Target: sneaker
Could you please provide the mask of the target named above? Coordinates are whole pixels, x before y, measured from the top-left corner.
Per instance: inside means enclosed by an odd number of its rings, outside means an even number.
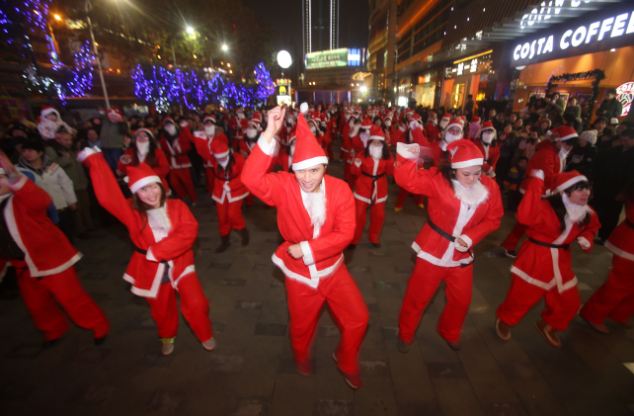
[[[161,348],[161,353],[163,356],[167,356],[171,355],[174,351],[175,345],[175,338],[161,338],[162,347]]]
[[[206,351],[213,351],[216,347],[216,341],[214,337],[213,337],[208,340],[201,343],[203,347]]]
[[[511,331],[511,327],[506,324],[503,322],[498,318],[496,320],[495,327],[496,333],[499,338],[503,341],[505,341],[505,342],[510,340],[512,336]]]
[[[517,257],[517,254],[515,250],[508,250],[504,249],[504,255],[509,258],[514,259]]]
[[[337,365],[339,372],[343,375],[345,383],[353,390],[358,390],[363,384],[359,374],[351,374],[343,372]],[[335,352],[332,353],[332,358],[336,364],[339,364]]]
[[[610,332],[609,328],[603,322],[601,323],[596,323],[592,322],[582,315],[579,316],[586,322],[586,324],[589,326],[594,330],[599,333],[604,334],[609,334]]]
[[[397,348],[399,352],[404,353],[404,354],[409,352],[413,343],[414,342],[409,343],[409,344],[404,341],[399,337],[398,336],[397,343]]]
[[[542,320],[539,320],[536,324],[537,328],[544,337],[548,343],[550,345],[555,348],[561,348],[562,344],[556,332],[550,325],[546,323]]]

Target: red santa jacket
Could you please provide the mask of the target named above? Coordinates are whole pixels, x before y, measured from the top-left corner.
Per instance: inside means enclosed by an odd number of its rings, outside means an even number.
[[[331,276],[343,263],[343,251],[352,241],[355,228],[355,219],[354,198],[346,182],[325,174],[322,186],[325,192],[326,210],[326,218],[317,237],[309,215],[303,204],[300,187],[293,174],[286,172],[268,173],[273,161],[273,151],[267,156],[259,144],[244,165],[242,180],[249,190],[266,204],[276,207],[278,228],[285,242],[280,245],[272,257],[273,263],[277,265],[288,278],[298,281],[313,288],[317,288],[320,280]],[[294,258],[287,252],[289,246],[300,243],[305,254],[300,260]]]
[[[3,212],[5,222],[11,236],[24,255],[24,262],[33,278],[48,276],[60,273],[71,267],[80,260],[81,255],[71,244],[59,228],[52,223],[47,214],[47,209],[52,203],[50,196],[42,189],[36,185],[25,176],[21,176],[17,183],[11,185],[12,192]],[[12,259],[0,259],[0,271],[4,271],[6,262]]]
[[[554,143],[549,140],[540,142],[537,146],[535,153],[528,163],[526,172],[530,172],[534,170],[542,170],[544,173],[544,180],[545,186],[544,191],[548,192],[552,187],[556,176],[563,171],[561,161],[559,157],[558,151]],[[522,183],[519,190],[523,193],[525,191],[529,178],[526,178]]]
[[[527,226],[528,241],[524,242],[511,269],[512,273],[529,283],[545,290],[549,290],[556,287],[560,293],[575,287],[577,282],[572,266],[571,250],[564,248],[547,247],[542,243],[561,246],[568,246],[579,238],[583,239],[586,246],[583,251],[590,251],[596,234],[600,226],[597,216],[588,206],[590,221],[587,225],[583,226],[569,220],[567,214],[565,221],[566,228],[562,231],[560,221],[548,200],[542,198],[544,191],[544,180],[530,176],[526,183],[526,192],[519,205],[516,216],[518,222]]]
[[[180,129],[178,133],[178,137],[172,141],[169,140],[164,132],[162,132],[159,142],[162,149],[165,154],[169,159],[171,169],[183,169],[192,167],[188,154],[191,148],[191,144],[193,137],[189,129],[186,127]]]
[[[630,202],[626,204],[626,218],[621,224],[616,227],[606,242],[604,246],[617,256],[621,257],[630,261],[634,261],[634,203]]]
[[[394,171],[394,176],[397,184],[404,189],[411,193],[423,195],[428,197],[427,211],[429,221],[449,235],[455,237],[459,237],[467,244],[470,249],[487,235],[499,227],[503,213],[502,200],[498,186],[494,180],[488,177],[480,177],[482,195],[478,202],[466,203],[458,197],[452,186],[437,168],[423,169],[418,168],[415,160],[405,158],[402,154],[397,154],[397,160]],[[467,251],[459,252],[451,241],[432,228],[428,222],[423,226],[412,245],[413,250],[417,252],[417,256],[433,264],[443,267],[455,267],[473,262],[473,255]]]
[[[200,130],[194,132],[192,136],[192,143],[195,147],[196,150],[200,155],[200,151],[198,151],[198,146],[195,144],[199,143],[205,146],[211,151],[211,146],[214,140],[222,140],[226,143],[229,142],[227,137],[224,132],[220,132],[216,133],[212,138],[208,137],[204,131]],[[208,168],[212,168],[215,164],[215,160],[211,161],[203,159],[204,167]]]
[[[131,199],[126,200],[119,187],[112,173],[100,152],[91,152],[84,150],[79,156],[88,169],[96,196],[100,204],[126,227],[135,249],[122,278],[132,285],[131,292],[141,297],[156,298],[167,267],[167,274],[173,287],[178,290],[178,286],[182,279],[195,272],[194,259],[192,248],[198,234],[198,223],[185,203],[177,199],[167,199],[165,202],[167,213],[171,226],[168,236],[157,242],[154,236],[146,215],[134,208]]]
[[[204,161],[213,165],[214,180],[212,198],[219,203],[224,203],[226,201],[230,203],[246,198],[249,193],[245,186],[241,182],[240,176],[244,163],[244,159],[240,153],[232,153],[230,163],[227,170],[217,163],[207,140],[199,138],[195,138],[193,142],[198,153]],[[221,137],[215,136],[213,140],[226,140],[226,136],[222,135]]]
[[[155,150],[155,160],[153,164],[148,163],[147,158],[145,161],[161,179],[165,190],[169,190],[169,186],[167,181],[167,177],[169,173],[170,167],[169,163],[162,149],[157,147]],[[137,166],[139,163],[137,152],[135,148],[129,147],[120,158],[118,162],[117,169],[122,175],[127,176],[127,170],[129,166]]]
[[[386,202],[388,195],[388,184],[387,175],[393,175],[393,167],[394,163],[392,158],[377,160],[369,156],[363,156],[360,160],[360,166],[353,164],[351,170],[351,174],[356,177],[354,184],[354,198],[368,204]]]
[[[432,142],[436,142],[440,140],[440,135],[441,131],[440,130],[437,126],[432,123],[427,123],[425,126],[425,131],[426,135],[429,139]]]
[[[500,157],[500,150],[499,146],[486,145],[479,139],[475,141],[477,145],[482,152],[484,156],[484,163],[482,167],[482,172],[490,176],[495,176],[495,169]]]

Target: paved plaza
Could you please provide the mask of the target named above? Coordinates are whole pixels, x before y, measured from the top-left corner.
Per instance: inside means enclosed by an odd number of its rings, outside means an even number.
[[[407,355],[396,350],[397,316],[409,273],[413,266],[410,244],[424,220],[424,213],[409,199],[403,212],[393,213],[395,190],[392,186],[382,248],[374,249],[365,241],[352,254],[346,253],[348,265],[370,308],[370,325],[360,354],[364,387],[355,393],[345,385],[330,356],[338,340],[338,331],[327,310],[323,313],[313,350],[315,374],[307,378],[296,374],[290,350],[283,278],[269,260],[279,240],[274,211],[258,202],[245,210],[252,239],[248,247],[240,247],[238,235],[232,236],[232,247],[224,254],[213,253],[219,242],[215,211],[207,198],[193,209],[201,225],[196,251],[196,265],[202,285],[211,301],[211,314],[219,346],[215,352],[205,352],[182,320],[173,356],[161,358],[159,341],[145,301],[131,294],[121,277],[132,249],[122,228],[117,225],[100,229],[98,238],[77,241],[84,256],[78,267],[86,288],[105,311],[113,326],[105,345],[94,346],[90,334],[75,327],[54,347],[42,349],[40,340],[15,289],[5,283],[0,289],[0,326],[3,336],[0,346],[0,407],[2,415],[233,415],[237,416],[276,415],[362,415],[634,415],[634,329],[611,326],[611,335],[597,335],[577,317],[563,338],[562,350],[550,348],[534,327],[540,310],[535,308],[513,332],[513,339],[504,345],[494,333],[494,314],[509,285],[511,260],[501,256],[497,246],[512,225],[512,215],[506,215],[501,228],[477,247],[473,301],[463,332],[461,351],[453,352],[434,330],[444,300],[441,292],[435,297],[419,329],[416,343]],[[575,249],[574,263],[584,301],[605,278],[612,256],[600,245],[588,256]]]

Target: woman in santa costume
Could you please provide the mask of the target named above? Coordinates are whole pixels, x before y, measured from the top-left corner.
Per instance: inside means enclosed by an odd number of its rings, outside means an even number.
[[[100,204],[126,227],[135,248],[123,278],[132,285],[131,290],[135,295],[145,298],[150,306],[152,317],[157,324],[163,355],[169,355],[173,352],[179,319],[176,292],[180,299],[180,309],[185,319],[205,350],[210,351],[215,348],[216,342],[213,336],[208,302],[196,274],[192,247],[197,237],[198,223],[185,203],[177,199],[167,199],[160,179],[150,167],[144,163],[128,167],[128,185],[133,197],[126,200],[100,151],[87,147],[77,157],[88,168],[95,193]]]
[[[151,131],[145,128],[139,128],[134,133],[134,138],[130,146],[120,158],[117,168],[117,173],[124,177],[127,176],[127,170],[129,166],[137,166],[141,163],[144,163],[151,167],[154,171],[161,179],[164,189],[168,189],[168,185],[167,178],[170,170],[169,163],[161,148],[157,144]]]
[[[527,182],[525,194],[518,207],[516,215],[517,221],[526,226],[527,240],[523,244],[511,269],[512,277],[511,285],[504,301],[497,310],[496,332],[501,340],[508,341],[511,337],[511,328],[517,324],[535,304],[543,298],[545,302],[545,307],[537,324],[539,330],[550,345],[557,348],[561,347],[561,341],[557,333],[565,330],[579,309],[580,299],[576,278],[573,271],[570,245],[576,241],[582,249],[587,252],[591,250],[594,238],[600,226],[597,216],[587,204],[590,194],[590,186],[587,178],[576,171],[561,173],[552,182],[554,194],[547,198],[543,198],[545,186],[543,170],[533,170]]]
[[[219,140],[228,143],[228,138],[221,129],[216,126],[216,116],[208,115],[203,118],[202,125],[203,128],[194,132],[193,137],[194,142],[200,139],[210,150],[214,140]],[[206,185],[206,189],[209,194],[213,194],[214,176],[214,165],[211,160],[204,160],[203,164],[205,171]]]
[[[292,166],[293,173],[285,172],[269,173],[277,147],[274,136],[282,125],[285,111],[280,107],[269,111],[267,129],[261,136],[255,149],[245,164],[242,176],[243,183],[262,201],[277,208],[278,227],[284,241],[277,249],[272,259],[286,276],[285,282],[290,320],[290,335],[293,352],[298,371],[305,376],[312,372],[310,349],[323,305],[327,304],[342,333],[340,342],[333,357],[347,384],[355,390],[361,386],[358,356],[360,346],[366,331],[368,320],[368,311],[360,292],[347,269],[342,252],[352,241],[355,227],[354,208],[354,198],[346,182],[325,174],[328,159],[310,131],[303,114],[299,115],[297,125],[297,144]],[[302,114],[306,111],[308,105],[302,103]]]
[[[634,182],[632,182],[626,191],[625,219],[611,234],[604,246],[613,253],[612,267],[606,281],[590,298],[581,309],[580,316],[595,330],[602,333],[610,333],[604,321],[609,319],[625,326],[634,314]]]
[[[188,154],[191,148],[192,135],[188,127],[179,128],[174,120],[170,117],[166,117],[163,122],[163,126],[161,130],[159,141],[161,148],[169,159],[170,163],[169,183],[177,196],[182,199],[189,198],[192,204],[196,204],[197,198],[191,174],[191,163]]]
[[[472,141],[458,140],[448,145],[440,168],[421,169],[417,166],[420,150],[418,145],[397,144],[397,160],[394,173],[396,183],[411,193],[425,195],[428,199],[428,220],[421,230],[412,246],[417,254],[416,264],[408,283],[399,318],[399,351],[407,352],[414,339],[417,328],[425,309],[441,282],[445,283],[446,304],[440,317],[437,329],[439,333],[452,349],[458,350],[462,326],[471,302],[473,266],[473,247],[487,235],[499,227],[503,211],[499,188],[494,180],[482,175],[483,155]]]
[[[230,245],[230,234],[233,229],[240,234],[243,247],[249,244],[249,233],[242,212],[243,200],[250,194],[239,178],[244,165],[244,159],[240,153],[230,151],[226,140],[214,140],[210,149],[204,142],[196,140],[194,143],[199,154],[204,160],[213,164],[214,182],[211,196],[215,203],[218,219],[219,232],[221,239],[221,243],[215,251],[219,253],[226,251]]]
[[[60,339],[69,329],[66,313],[74,323],[81,327],[92,331],[95,344],[101,344],[105,339],[109,330],[109,323],[101,310],[83,288],[77,276],[74,264],[80,260],[81,255],[70,243],[59,228],[54,225],[48,216],[47,210],[52,203],[50,196],[42,189],[19,172],[4,153],[0,150],[0,248],[0,281],[9,264],[15,268],[20,293],[37,329],[41,331],[46,345],[51,345]]]
[[[368,207],[370,207],[370,221],[369,240],[373,246],[380,247],[381,236],[385,215],[385,206],[388,195],[388,186],[387,175],[393,175],[393,161],[386,143],[383,131],[380,126],[374,125],[371,130],[371,134],[364,155],[355,159],[351,173],[356,178],[354,182],[354,193],[356,212],[356,227],[352,245],[358,244],[365,226]]]
[[[534,170],[541,170],[544,174],[544,192],[549,194],[553,187],[553,183],[558,174],[565,170],[567,156],[570,153],[577,141],[578,136],[575,130],[569,126],[563,125],[551,130],[552,138],[548,138],[537,145],[535,154],[529,161],[527,168],[527,172],[531,172]],[[504,250],[505,255],[510,258],[516,258],[516,248],[527,230],[522,223],[516,221],[514,226],[501,245]],[[526,182],[529,180],[528,178],[520,185],[520,192],[525,193]]]
[[[484,156],[483,173],[488,176],[495,177],[495,169],[500,156],[500,150],[497,142],[496,131],[491,121],[485,121],[483,124],[481,129],[477,135],[476,143]]]

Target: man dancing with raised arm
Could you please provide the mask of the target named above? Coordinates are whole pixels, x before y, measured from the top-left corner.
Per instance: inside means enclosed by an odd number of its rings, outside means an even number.
[[[343,251],[352,241],[355,228],[354,198],[346,182],[325,174],[328,159],[311,132],[303,115],[299,116],[297,124],[297,141],[292,167],[293,173],[285,172],[269,173],[278,145],[274,137],[285,121],[285,109],[277,107],[268,112],[268,124],[242,170],[242,182],[250,191],[267,204],[276,207],[278,227],[284,241],[273,254],[272,260],[286,276],[285,282],[290,320],[290,338],[296,364],[299,374],[308,375],[312,372],[310,356],[310,349],[322,307],[326,302],[341,332],[340,342],[333,357],[347,384],[354,389],[361,387],[358,357],[359,349],[367,328],[368,318],[367,307],[357,286],[344,263]]]

